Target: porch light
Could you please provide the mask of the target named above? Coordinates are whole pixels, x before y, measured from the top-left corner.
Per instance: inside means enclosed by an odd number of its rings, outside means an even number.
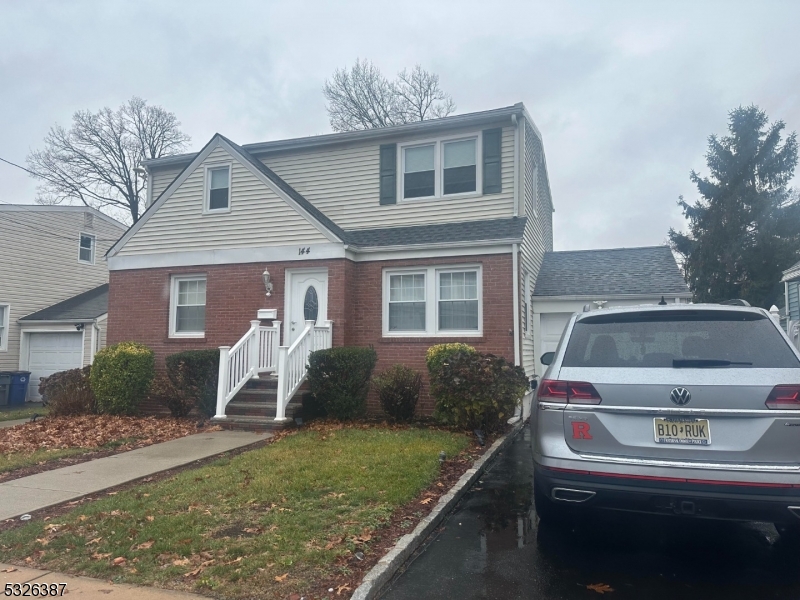
[[[266,268],[262,275],[264,285],[266,292],[266,296],[270,297],[273,290],[273,284],[271,281],[271,275]]]

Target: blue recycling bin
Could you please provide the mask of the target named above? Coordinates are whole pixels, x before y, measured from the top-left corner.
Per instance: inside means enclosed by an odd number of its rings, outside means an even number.
[[[10,372],[11,378],[8,393],[8,405],[20,405],[24,404],[27,395],[27,391],[30,379],[30,372],[25,371]]]

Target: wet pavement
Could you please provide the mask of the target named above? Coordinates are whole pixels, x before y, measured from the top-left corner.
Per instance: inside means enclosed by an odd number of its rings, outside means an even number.
[[[529,431],[526,427],[461,501],[439,531],[395,579],[381,598],[385,600],[408,600],[424,598],[483,599],[530,598],[540,600],[567,600],[592,598],[666,600],[700,599],[705,600],[800,599],[800,546],[780,539],[772,525],[679,520],[667,518],[622,514],[598,514],[570,528],[555,528],[538,524],[532,504],[532,466]],[[613,589],[602,594],[588,587],[603,583]]]

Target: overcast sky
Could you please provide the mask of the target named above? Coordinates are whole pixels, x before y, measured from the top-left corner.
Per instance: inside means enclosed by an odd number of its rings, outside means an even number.
[[[384,2],[222,1],[0,1],[0,157],[21,164],[55,122],[68,126],[73,111],[119,105],[136,94],[175,113],[198,150],[217,131],[240,144],[330,132],[321,86],[337,67],[351,66],[358,57],[373,60],[388,76],[417,63],[440,75],[442,87],[453,96],[460,114],[524,102],[542,132],[555,208],[555,250],[662,244],[670,227],[684,227],[677,196],[697,197],[688,175],[692,168],[704,173],[707,135],[726,132],[727,111],[739,105],[759,104],[773,120],[784,119],[790,132],[800,128],[800,1],[648,2],[507,2]],[[24,173],[0,162],[0,202],[34,203],[35,183]]]

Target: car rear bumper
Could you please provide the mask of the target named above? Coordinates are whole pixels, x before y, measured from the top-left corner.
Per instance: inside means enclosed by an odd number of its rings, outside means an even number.
[[[689,516],[699,518],[800,524],[800,487],[791,485],[749,484],[737,482],[704,482],[611,473],[602,473],[545,467],[534,464],[534,483],[538,491],[558,504],[568,507],[627,511],[652,514]]]

